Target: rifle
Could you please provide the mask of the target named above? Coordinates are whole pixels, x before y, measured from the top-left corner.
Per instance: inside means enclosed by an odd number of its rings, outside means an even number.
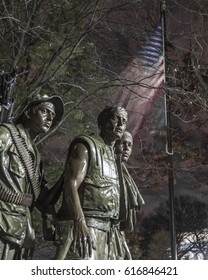
[[[8,123],[12,122],[13,102],[13,100],[12,96],[14,88],[16,81],[17,74],[15,68],[12,72],[5,73],[4,71],[0,71],[0,123]]]

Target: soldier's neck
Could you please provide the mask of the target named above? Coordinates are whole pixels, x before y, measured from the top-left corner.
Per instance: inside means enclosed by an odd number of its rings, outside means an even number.
[[[102,138],[106,145],[113,147],[114,147],[115,141],[115,139],[110,137],[108,136],[110,135],[104,135],[100,134],[101,139]]]
[[[25,127],[25,132],[28,138],[31,142],[33,144],[39,134],[40,133],[38,133],[29,127]]]

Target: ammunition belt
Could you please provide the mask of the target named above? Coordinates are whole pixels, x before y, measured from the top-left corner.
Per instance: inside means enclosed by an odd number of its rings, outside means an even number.
[[[2,201],[12,203],[17,205],[21,205],[26,207],[30,207],[32,204],[33,200],[33,196],[29,194],[16,193],[9,189],[5,188],[0,185],[0,198]]]
[[[36,177],[33,161],[30,153],[27,148],[27,145],[25,141],[20,134],[19,130],[13,125],[9,124],[1,124],[4,126],[10,131],[10,134],[17,150],[19,154],[21,162],[24,167],[25,170],[34,195],[34,200],[36,201],[40,193],[40,183],[38,179]]]

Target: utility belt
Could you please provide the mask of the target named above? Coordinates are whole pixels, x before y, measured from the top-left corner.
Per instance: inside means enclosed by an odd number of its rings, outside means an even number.
[[[93,217],[89,217],[85,216],[85,220],[88,227],[91,227],[99,229],[105,231],[109,231],[113,229],[114,228],[119,227],[120,223],[120,221],[109,218]],[[69,218],[63,215],[60,215],[58,218],[58,223],[62,224],[66,224],[69,222],[73,222],[73,219],[69,219]]]
[[[119,227],[120,222],[117,220],[112,219],[108,218],[89,217],[85,217],[86,223],[88,227],[91,227],[99,229],[105,231],[109,231],[113,229],[114,228]]]
[[[33,201],[33,195],[29,194],[16,193],[9,189],[5,188],[0,185],[0,199],[5,202],[13,203],[14,204],[23,206],[28,207],[30,207],[32,205]]]

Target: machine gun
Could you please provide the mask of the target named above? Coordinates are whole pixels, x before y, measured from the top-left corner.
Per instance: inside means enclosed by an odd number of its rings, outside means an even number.
[[[8,123],[12,122],[13,100],[14,101],[12,97],[14,86],[16,82],[17,73],[15,68],[12,72],[9,72],[7,73],[3,71],[0,71],[0,123]]]

